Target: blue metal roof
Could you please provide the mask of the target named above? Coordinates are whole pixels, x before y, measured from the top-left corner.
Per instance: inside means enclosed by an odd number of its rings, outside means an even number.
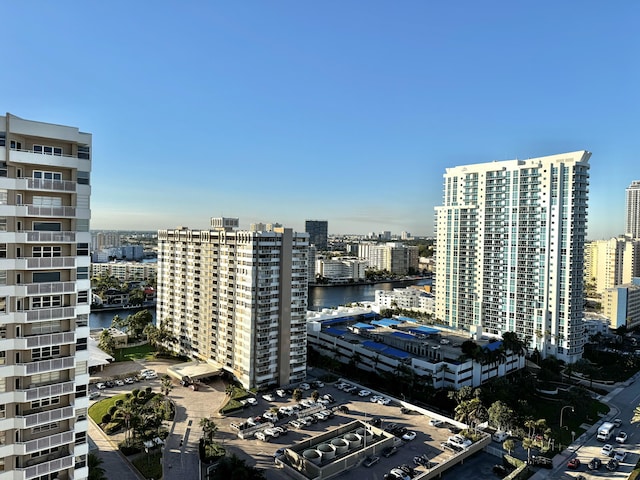
[[[343,323],[347,322],[351,317],[342,317],[340,318],[333,319],[322,321],[321,323],[323,326],[336,324]]]
[[[323,330],[324,333],[328,333],[333,335],[340,336],[345,335],[343,334],[348,333],[344,331],[344,330],[332,327],[330,327]]]
[[[400,324],[402,322],[395,320],[387,318],[383,319],[377,320],[373,320],[371,323],[375,325],[379,325],[387,327],[389,327]]]
[[[484,348],[490,351],[494,351],[500,348],[501,347],[503,342],[501,341],[495,341],[484,346]]]
[[[367,340],[367,341],[362,342],[362,345],[373,350],[382,352],[383,351],[388,348],[386,345],[376,342]]]
[[[393,356],[399,358],[408,358],[412,355],[406,352],[392,347],[388,347],[383,353],[387,355]]]
[[[401,332],[397,332],[397,331],[390,334],[392,336],[409,340],[415,340],[415,336],[407,333]]]
[[[369,318],[375,318],[378,314],[374,312],[369,312],[361,315],[362,317],[366,319]]]
[[[398,315],[398,320],[400,320],[404,322],[418,323],[419,322],[415,319],[409,317],[399,316]]]
[[[365,329],[367,330],[376,328],[374,326],[366,323],[359,322],[354,324],[353,323],[352,327],[360,329]]]
[[[365,341],[361,344],[366,347],[384,354],[384,355],[393,356],[397,358],[406,358],[410,357],[410,354],[401,350],[376,342],[372,341]]]
[[[417,327],[408,329],[409,332],[421,334],[426,335],[436,334],[440,332],[438,331],[440,330],[422,325]]]

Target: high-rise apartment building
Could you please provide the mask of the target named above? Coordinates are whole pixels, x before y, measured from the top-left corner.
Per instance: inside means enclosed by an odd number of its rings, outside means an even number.
[[[30,121],[8,114],[0,117],[0,447],[0,479],[82,479],[88,477],[87,454],[89,359],[88,348],[90,303],[89,248],[91,237],[89,230],[90,204],[91,136],[73,127]]]
[[[600,240],[589,242],[585,247],[584,281],[594,286],[596,293],[603,294],[606,290],[619,285],[630,283],[634,277],[640,277],[640,238],[634,239],[627,236],[622,236],[606,240]]]
[[[308,235],[280,227],[273,232],[259,231],[237,231],[238,219],[212,219],[210,230],[192,230],[185,228],[158,231],[158,241],[157,318],[178,340],[172,347],[177,353],[205,362],[230,372],[247,388],[291,384],[306,377],[306,319],[308,292]]]
[[[538,348],[542,356],[553,355],[570,363],[581,357],[584,341],[582,321],[584,243],[587,213],[589,152],[578,151],[569,153],[525,160],[502,161],[449,168],[444,176],[443,206],[436,207],[436,317],[446,324],[459,328],[486,332],[498,335],[511,330],[525,339],[529,348]]]
[[[328,221],[324,220],[305,220],[305,232],[309,234],[309,243],[315,246],[318,251],[325,251],[328,247]]]
[[[640,180],[636,181],[633,181],[630,186],[626,190],[626,206],[625,229],[625,234],[634,238],[640,238]]]

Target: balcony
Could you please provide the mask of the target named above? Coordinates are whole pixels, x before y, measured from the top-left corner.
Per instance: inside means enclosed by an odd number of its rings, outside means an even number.
[[[23,257],[15,260],[15,269],[20,270],[38,270],[54,268],[54,269],[67,268],[76,268],[76,261],[77,257]]]
[[[74,455],[69,455],[67,456],[24,468],[16,468],[14,472],[18,475],[13,475],[11,479],[29,480],[70,468],[74,465]]]
[[[51,232],[45,231],[24,231],[16,233],[16,243],[76,243],[76,232],[70,231]]]
[[[48,397],[65,395],[66,394],[71,394],[75,392],[75,381],[67,381],[67,382],[31,388],[24,390],[16,390],[16,401],[22,403]]]
[[[75,307],[57,307],[55,308],[46,308],[28,311],[16,312],[13,314],[14,318],[14,323],[26,323],[62,319],[69,319],[75,317]]]
[[[54,371],[70,369],[75,367],[75,357],[63,357],[54,359],[38,361],[25,364],[18,364],[14,366],[16,368],[18,376],[25,376]]]
[[[16,455],[24,455],[39,451],[73,443],[74,441],[74,431],[68,431],[66,432],[60,433],[24,442],[19,442],[15,443],[15,449]]]
[[[42,425],[58,421],[71,419],[75,417],[75,409],[72,405],[60,408],[54,409],[22,416],[16,416],[16,428],[24,429],[33,427],[38,425]]]
[[[21,350],[25,350],[33,348],[55,345],[72,344],[76,342],[75,332],[65,332],[61,333],[36,335],[25,337],[19,337],[12,340],[14,346],[13,349]]]
[[[69,294],[76,293],[76,282],[45,282],[43,283],[37,283],[16,285],[14,295],[19,296],[43,295],[52,294]]]
[[[31,217],[64,218],[74,218],[76,215],[76,207],[70,206],[50,206],[28,205],[17,206],[16,209],[17,216]]]
[[[64,192],[75,193],[77,189],[77,183],[73,181],[63,180],[37,179],[27,177],[18,179],[19,182],[20,182],[24,182],[22,188],[25,190],[38,191],[47,191]],[[19,183],[18,188],[22,187]]]
[[[11,149],[9,153],[9,160],[12,162],[35,165],[49,166],[53,163],[64,167],[86,169],[89,162],[89,160],[82,159],[75,156],[67,155],[54,155],[42,153],[36,153],[31,150],[25,150]]]

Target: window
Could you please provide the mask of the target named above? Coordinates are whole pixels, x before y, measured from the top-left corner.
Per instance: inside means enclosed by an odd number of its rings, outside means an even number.
[[[42,206],[57,207],[62,206],[62,197],[44,196],[34,196],[33,199],[32,204],[36,206]]]
[[[0,243],[0,258],[7,258],[7,244],[5,243]]]
[[[41,308],[49,308],[58,307],[62,306],[62,296],[56,296],[50,296],[32,297],[31,304],[32,308],[36,309]]]
[[[39,258],[48,257],[46,258],[55,257],[61,257],[61,246],[34,246],[32,250],[32,256]]]
[[[6,418],[6,405],[2,404],[1,406],[0,404],[0,418],[2,419]]]
[[[36,231],[61,231],[61,223],[59,222],[33,222],[33,230]]]
[[[7,218],[5,217],[0,217],[0,231],[7,231]]]
[[[6,339],[7,337],[7,326],[5,325],[0,325],[0,339]]]
[[[32,428],[32,433],[36,433],[49,431],[54,430],[58,428],[58,422],[42,425]]]
[[[83,279],[89,279],[89,267],[78,267],[77,270],[77,277],[76,277],[78,280]]]
[[[90,158],[90,147],[88,146],[82,145],[78,145],[78,158],[80,159],[84,159],[89,160]]]
[[[76,222],[76,231],[81,232],[88,232],[89,230],[89,219],[77,219]]]
[[[60,402],[60,397],[49,397],[51,398],[47,398],[36,400],[31,402],[31,407],[32,409],[50,406],[51,405],[58,405]]]
[[[34,171],[33,174],[33,178],[35,179],[56,180],[62,180],[62,173],[58,172],[40,171]]]
[[[78,243],[77,246],[76,255],[79,256],[88,256],[89,254],[89,244],[87,243]]]
[[[5,146],[6,138],[6,132],[0,132],[0,146]]]
[[[8,193],[6,189],[0,189],[0,204],[6,205],[8,202]]]
[[[32,360],[36,361],[49,359],[60,356],[60,345],[55,345],[57,346],[53,346],[37,348],[31,350],[32,354]]]
[[[33,272],[33,283],[38,283],[59,282],[60,280],[60,272]]]
[[[79,293],[78,291],[77,302],[79,304],[88,304],[89,302],[89,298],[88,291],[80,291]]]
[[[90,183],[90,172],[81,171],[77,171],[77,183],[80,184],[89,185]]]
[[[45,373],[33,375],[31,377],[31,382],[32,386],[37,386],[51,383],[60,381],[62,373],[61,371],[55,371],[53,372]]]
[[[0,285],[6,285],[7,283],[7,271],[5,270],[0,270]]]
[[[7,314],[8,312],[8,297],[0,297],[0,314]]]
[[[6,362],[6,351],[0,351],[0,365],[4,365]]]
[[[60,147],[37,145],[33,144],[33,152],[36,153],[61,156],[63,153],[63,149]]]
[[[32,325],[32,334],[36,335],[61,332],[61,320],[54,320],[56,321],[37,322]]]

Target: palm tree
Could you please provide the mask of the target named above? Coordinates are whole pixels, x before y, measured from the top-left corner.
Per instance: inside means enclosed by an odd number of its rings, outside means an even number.
[[[199,425],[203,431],[203,436],[207,443],[212,443],[214,435],[218,428],[215,424],[213,420],[205,417],[200,419]]]
[[[169,375],[165,375],[162,377],[161,384],[161,392],[166,396],[168,396],[170,392],[173,388],[173,385],[171,379]]]
[[[535,447],[535,444],[533,439],[528,437],[523,439],[522,444],[523,448],[527,449],[528,458],[527,462],[530,463],[531,459],[531,454],[530,456],[531,448]]]
[[[103,464],[103,460],[94,453],[89,453],[88,456],[88,463],[87,461],[89,471],[88,476],[88,480],[107,480],[104,469],[101,465]]]
[[[631,418],[631,423],[635,423],[640,422],[640,405],[637,405],[634,410],[632,420]]]

